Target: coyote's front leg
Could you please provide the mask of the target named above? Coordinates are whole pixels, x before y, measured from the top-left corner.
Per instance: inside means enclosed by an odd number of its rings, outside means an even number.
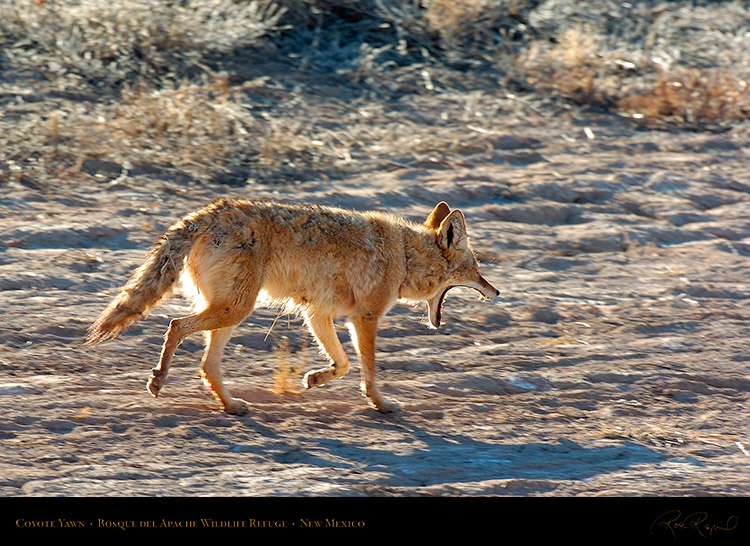
[[[351,320],[351,329],[360,362],[361,372],[361,387],[362,393],[373,407],[382,413],[388,413],[399,410],[399,403],[387,399],[381,395],[375,383],[376,362],[375,357],[375,342],[377,334],[377,317],[356,317]]]
[[[328,367],[310,371],[303,377],[303,383],[306,388],[319,387],[334,379],[345,375],[349,368],[349,361],[335,331],[332,316],[320,316],[314,313],[306,315],[307,322],[313,334],[333,364]]]

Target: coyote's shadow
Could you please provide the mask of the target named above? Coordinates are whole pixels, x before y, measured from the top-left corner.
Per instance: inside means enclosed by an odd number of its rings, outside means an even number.
[[[548,443],[531,442],[491,443],[474,439],[459,433],[449,432],[439,435],[425,431],[412,425],[361,422],[366,437],[376,437],[378,433],[408,431],[412,439],[411,445],[404,445],[401,452],[371,447],[365,444],[354,445],[350,442],[331,438],[321,438],[316,441],[318,451],[327,451],[338,459],[350,460],[352,464],[385,474],[378,485],[427,486],[445,483],[519,479],[524,480],[585,480],[599,475],[623,470],[635,465],[654,463],[664,459],[664,455],[650,448],[631,442],[601,447],[584,447],[573,441],[562,439]]]
[[[477,440],[459,432],[449,431],[439,434],[428,432],[403,417],[386,423],[387,417],[373,420],[361,416],[355,418],[362,431],[359,441],[353,441],[349,434],[345,439],[326,434],[312,434],[305,439],[287,437],[274,428],[250,420],[246,421],[247,427],[265,439],[261,442],[238,443],[204,427],[193,427],[193,431],[235,453],[246,453],[285,464],[300,464],[324,468],[355,469],[379,474],[380,479],[370,481],[370,485],[412,487],[457,483],[514,480],[545,481],[580,481],[623,470],[637,465],[658,463],[666,457],[663,453],[631,441],[600,447],[586,447],[567,439],[556,439],[548,443],[515,441],[497,443]],[[388,447],[378,447],[377,437],[389,438]],[[394,435],[402,437],[394,441]]]

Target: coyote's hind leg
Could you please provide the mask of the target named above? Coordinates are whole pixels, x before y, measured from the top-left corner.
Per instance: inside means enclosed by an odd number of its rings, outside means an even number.
[[[147,387],[153,396],[157,396],[164,385],[175,350],[188,335],[200,331],[209,330],[206,350],[203,357],[202,374],[224,406],[226,413],[243,414],[248,410],[244,402],[232,398],[230,393],[223,385],[220,372],[221,354],[231,335],[232,328],[249,315],[253,308],[254,298],[253,303],[242,306],[212,305],[199,313],[172,320],[166,334],[159,364],[152,371]]]
[[[165,335],[160,357],[158,365],[152,369],[150,378],[147,384],[147,388],[154,397],[158,396],[167,379],[172,359],[175,351],[185,337],[177,335],[177,330],[180,319],[175,319],[170,322],[170,326]]]
[[[209,331],[206,333],[207,343],[201,364],[201,376],[205,384],[222,403],[227,413],[237,415],[242,415],[248,411],[247,404],[242,400],[233,398],[222,382],[221,369],[221,359],[225,347],[231,337],[233,326]]]

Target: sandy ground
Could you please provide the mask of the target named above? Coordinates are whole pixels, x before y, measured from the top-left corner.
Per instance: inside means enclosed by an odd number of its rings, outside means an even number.
[[[111,172],[94,173],[78,187],[34,189],[18,184],[5,184],[0,195],[0,496],[156,496],[744,496],[749,494],[750,292],[747,282],[750,239],[747,134],[741,129],[719,134],[646,131],[614,116],[545,120],[532,127],[500,128],[487,136],[490,149],[467,151],[461,163],[400,164],[343,180],[245,187],[187,184],[135,175],[125,183]],[[243,418],[225,415],[197,377],[203,338],[194,335],[179,348],[168,383],[157,400],[144,390],[169,318],[186,313],[186,301],[175,296],[127,334],[92,349],[81,344],[86,329],[141,259],[150,244],[170,222],[217,196],[227,194],[386,209],[420,222],[440,199],[463,210],[486,277],[502,291],[499,299],[490,304],[459,288],[449,294],[439,331],[427,328],[425,308],[396,307],[382,323],[378,352],[382,391],[402,403],[398,415],[381,415],[367,407],[358,390],[359,370],[344,326],[339,332],[354,363],[349,375],[317,390],[277,394],[272,390],[280,362],[311,370],[323,361],[299,319],[260,309],[237,329],[225,355],[225,373],[234,394],[250,402],[253,411]]]

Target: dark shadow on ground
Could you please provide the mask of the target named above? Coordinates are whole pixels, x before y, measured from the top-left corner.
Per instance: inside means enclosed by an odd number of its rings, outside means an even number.
[[[404,444],[401,452],[371,447],[365,444],[354,445],[349,441],[326,438],[310,441],[304,448],[307,452],[326,451],[338,459],[351,460],[353,465],[365,465],[367,471],[376,471],[390,475],[378,485],[415,485],[426,486],[445,483],[514,479],[535,480],[586,480],[599,475],[623,470],[635,465],[656,463],[664,459],[664,455],[650,448],[631,442],[624,442],[617,445],[589,448],[567,439],[560,439],[547,443],[526,443],[515,441],[504,443],[490,443],[476,440],[462,434],[452,433],[437,435],[409,426],[413,441],[411,446]],[[369,427],[376,429],[367,431],[368,424],[362,424],[365,437],[372,438],[382,426],[370,423]],[[405,428],[400,425],[389,425],[385,428]]]

